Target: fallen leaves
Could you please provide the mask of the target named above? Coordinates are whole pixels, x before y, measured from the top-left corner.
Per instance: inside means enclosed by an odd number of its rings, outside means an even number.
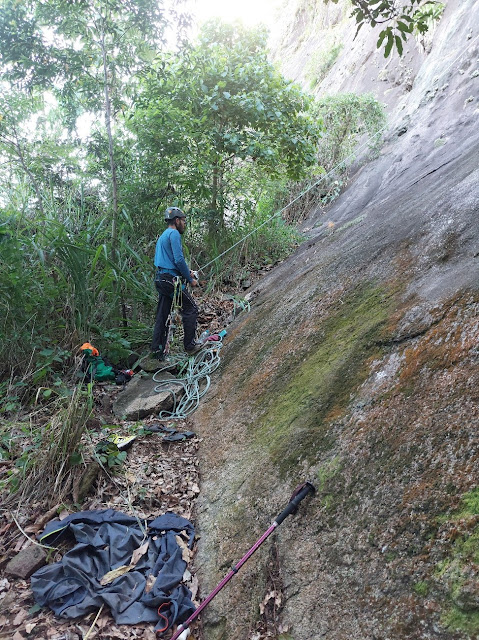
[[[104,586],[114,581],[114,580],[130,571],[130,569],[135,565],[123,565],[117,568],[106,573],[100,580],[100,585]]]
[[[114,475],[100,474],[94,495],[88,496],[82,505],[83,510],[112,508],[135,516],[144,521],[171,510],[188,519],[192,518],[195,499],[199,492],[199,477],[197,451],[199,439],[193,438],[173,443],[166,443],[156,434],[140,435],[129,450],[125,464]],[[33,637],[43,640],[82,640],[92,626],[96,612],[79,621],[71,621],[55,618],[51,611],[44,609],[33,609],[34,602],[28,581],[0,578],[0,606],[2,613],[0,620],[0,628],[9,629],[8,640],[29,640]],[[111,640],[156,640],[153,625],[116,625],[107,611],[103,611],[90,633],[89,640],[104,638]],[[44,528],[46,522],[59,515],[60,504],[48,512],[36,503],[30,513],[18,514],[17,521],[33,535]],[[21,547],[28,542],[15,526],[4,517],[0,519],[0,530],[7,560],[12,557],[14,546]],[[101,584],[107,584],[133,568],[148,550],[148,540],[133,552],[130,564],[103,576]],[[191,591],[195,605],[198,594],[198,578],[189,571],[184,575],[184,582]],[[182,537],[178,536],[183,558],[190,564],[194,554]],[[123,423],[116,428],[126,435],[139,428],[139,424]],[[191,425],[186,421],[175,421],[173,426],[179,430],[191,430]],[[156,576],[148,576],[146,591],[152,591]],[[71,505],[61,504],[62,510],[69,513],[76,510]],[[93,440],[104,438],[104,433],[93,434]],[[57,562],[62,556],[57,552],[51,558]],[[141,422],[146,427],[155,420],[151,419]]]
[[[145,592],[148,593],[153,589],[157,577],[150,574],[148,576],[146,581]]]
[[[16,626],[20,625],[27,617],[28,615],[28,611],[23,609],[21,609],[16,615],[13,621],[13,625]]]
[[[280,591],[271,590],[267,594],[259,606],[260,614],[263,615],[265,611],[266,606],[271,603],[277,608],[279,608],[282,602],[282,595]]]
[[[103,587],[104,586],[112,582],[117,578],[125,574],[135,567],[138,562],[143,555],[147,552],[149,544],[149,538],[144,544],[139,547],[133,552],[131,560],[129,565],[123,565],[115,569],[110,571],[101,578],[100,583]]]
[[[175,538],[182,552],[182,559],[188,564],[192,558],[194,554],[189,548],[188,546],[181,536],[177,535],[176,534]]]
[[[149,539],[147,539],[144,543],[133,552],[130,564],[130,567],[136,566],[136,565],[142,556],[147,552],[149,545]]]

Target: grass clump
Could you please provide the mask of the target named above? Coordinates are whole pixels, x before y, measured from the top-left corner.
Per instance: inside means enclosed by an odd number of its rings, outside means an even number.
[[[3,488],[11,491],[5,502],[21,504],[43,501],[54,504],[62,501],[71,489],[71,473],[73,468],[82,461],[81,439],[92,411],[91,396],[78,385],[68,400],[63,398],[58,401],[57,409],[46,425],[33,428],[24,427],[16,438],[16,454],[10,442],[9,450],[11,457],[15,457],[15,465],[3,482]]]

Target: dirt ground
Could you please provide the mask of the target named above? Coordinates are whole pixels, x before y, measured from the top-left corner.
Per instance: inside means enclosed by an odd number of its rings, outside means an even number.
[[[148,433],[148,428],[160,424],[181,431],[194,431],[194,419],[161,421],[151,417],[135,423],[116,420],[112,412],[112,405],[119,388],[109,383],[94,383],[94,410],[88,421],[88,443],[83,442],[83,449],[92,451],[99,442],[112,433],[122,436],[136,435],[135,439],[128,449],[125,461],[111,468],[104,463],[80,505],[77,500],[78,490],[72,477],[72,487],[58,500],[51,496],[47,499],[21,501],[0,490],[0,640],[79,640],[141,638],[145,640],[157,638],[152,625],[116,625],[107,610],[95,611],[83,619],[67,620],[55,617],[53,612],[35,605],[29,579],[17,578],[5,571],[9,562],[21,552],[38,544],[37,537],[51,519],[62,519],[77,511],[110,509],[150,521],[169,510],[195,523],[195,502],[200,490],[200,473],[197,453],[202,439],[197,436],[174,442],[163,441],[163,433]],[[201,294],[198,300],[200,308],[198,334],[207,329],[214,333],[228,326],[239,312],[247,307],[240,290],[228,294]],[[199,581],[195,566],[196,541],[184,582],[191,591],[194,604],[200,604]],[[15,429],[25,425],[38,427],[50,420],[49,409],[19,416],[11,423]],[[15,468],[15,457],[6,460],[0,459],[0,481],[5,479]],[[56,551],[47,550],[47,562],[58,562],[69,547],[63,543]],[[193,640],[202,640],[201,618],[191,626]],[[263,633],[264,624],[260,621],[252,636],[256,640],[270,636]],[[251,274],[251,280],[256,281],[273,267],[268,265],[262,270]],[[168,629],[161,637],[167,640],[174,632]],[[92,465],[94,457],[86,454],[86,464]]]
[[[129,449],[124,463],[116,472],[103,468],[97,479],[94,489],[82,505],[82,510],[99,510],[109,508],[143,519],[152,519],[168,511],[172,511],[194,522],[195,499],[199,492],[199,472],[196,452],[199,444],[198,437],[170,443],[164,442],[160,433],[139,435]],[[83,619],[73,621],[56,618],[52,612],[35,606],[29,579],[23,580],[7,574],[3,571],[8,561],[22,550],[35,543],[35,534],[43,530],[46,515],[39,505],[31,505],[26,509],[17,507],[2,514],[0,524],[1,543],[0,612],[0,638],[20,640],[29,638],[55,640],[106,639],[142,638],[146,640],[156,638],[153,626],[144,624],[139,626],[116,625],[107,611],[95,612]],[[62,519],[77,509],[67,502],[51,510],[49,520],[58,517]],[[189,567],[191,575],[187,584],[192,591],[194,601],[197,595],[198,583],[194,568]],[[191,426],[185,421],[176,420],[166,423],[181,431],[191,430]],[[118,433],[125,435],[131,432],[131,423],[120,423]],[[65,549],[59,549],[48,556],[49,561],[58,561]],[[152,419],[142,421],[145,428],[159,421]],[[195,638],[201,638],[197,631]]]

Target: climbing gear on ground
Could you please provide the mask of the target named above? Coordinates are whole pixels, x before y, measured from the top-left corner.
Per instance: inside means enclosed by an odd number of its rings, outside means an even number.
[[[155,387],[155,391],[159,393],[169,389],[172,383],[183,386],[184,392],[178,401],[177,394],[173,393],[173,407],[171,411],[161,411],[158,417],[162,419],[182,419],[187,417],[198,408],[200,399],[206,394],[210,385],[210,374],[216,370],[220,363],[219,353],[222,345],[222,341],[214,343],[207,341],[202,349],[193,357],[176,356],[171,355],[169,363],[157,370],[152,379],[159,384]],[[183,376],[172,381],[158,379],[159,374],[171,367],[176,361],[179,366],[183,365]]]
[[[182,636],[185,633],[191,623],[231,579],[260,546],[269,536],[288,516],[297,512],[300,502],[309,494],[315,494],[315,488],[311,483],[307,482],[298,487],[293,494],[287,507],[278,515],[269,528],[258,540],[239,562],[235,565],[225,577],[186,621],[179,626],[170,640],[178,640],[181,636],[186,639],[187,635]]]
[[[105,363],[104,359],[100,356],[98,350],[89,343],[84,343],[80,349],[84,357],[84,360],[82,364],[82,369],[85,375],[85,377],[91,381],[95,380],[100,382],[105,381],[115,381],[116,373],[113,367]]]
[[[181,441],[196,436],[195,432],[187,431],[185,432],[178,432],[174,434],[168,436],[164,436],[161,440],[168,442],[172,442]]]
[[[162,439],[163,441],[172,442],[178,441],[190,438],[196,436],[196,433],[189,431],[179,431],[171,427],[167,427],[160,423],[145,426],[144,429],[145,433],[159,433],[163,436]]]
[[[80,347],[80,351],[84,351],[88,350],[91,351],[91,355],[95,356],[99,356],[99,352],[98,351],[94,346],[87,342]]]
[[[118,385],[124,385],[128,382],[130,381],[134,374],[133,370],[129,369],[123,369],[125,370],[121,370],[116,374],[115,379],[115,383]]]
[[[110,364],[103,358],[99,355],[99,351],[89,343],[85,343],[80,347],[80,351],[84,357],[82,364],[82,369],[85,378],[91,381],[95,380],[99,382],[108,381],[115,381],[117,385],[124,385],[132,379],[134,372],[130,369],[120,369]]]
[[[121,436],[118,434],[112,434],[108,436],[107,440],[117,446],[118,450],[122,451],[128,449],[136,439],[136,436]]]
[[[180,208],[176,207],[168,207],[165,212],[165,222],[169,222],[172,221],[176,218],[186,218],[186,215]]]

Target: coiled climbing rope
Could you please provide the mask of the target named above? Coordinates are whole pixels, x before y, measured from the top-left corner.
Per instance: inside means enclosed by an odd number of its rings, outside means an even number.
[[[158,416],[161,419],[172,418],[183,419],[188,417],[198,408],[200,400],[209,389],[211,380],[210,376],[218,367],[220,363],[219,353],[222,345],[221,341],[206,343],[204,348],[194,356],[180,355],[170,355],[168,361],[153,376],[153,380],[159,384],[155,388],[155,392],[159,393],[166,390],[171,390],[172,384],[180,384],[184,389],[179,401],[173,392],[174,404],[171,411],[161,411]],[[173,366],[178,366],[184,372],[184,376],[171,380],[158,380],[159,375]]]

